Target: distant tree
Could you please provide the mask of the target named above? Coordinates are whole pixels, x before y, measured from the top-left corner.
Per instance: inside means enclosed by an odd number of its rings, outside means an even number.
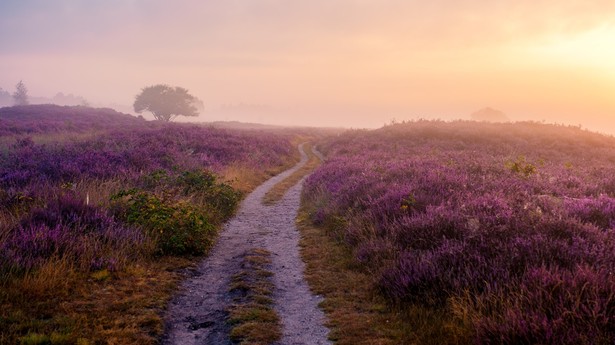
[[[16,86],[16,90],[13,94],[14,104],[17,105],[27,105],[29,104],[28,97],[28,91],[24,83],[20,79],[20,81]]]
[[[147,111],[151,112],[157,120],[166,121],[170,121],[178,116],[198,116],[199,114],[196,105],[199,101],[199,99],[189,94],[187,89],[180,87],[173,87],[163,84],[149,86],[144,88],[139,95],[137,95],[133,106],[136,113],[141,113]]]

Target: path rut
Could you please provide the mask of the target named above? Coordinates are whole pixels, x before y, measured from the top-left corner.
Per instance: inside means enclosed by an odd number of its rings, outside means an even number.
[[[191,276],[183,282],[180,292],[170,303],[165,317],[166,329],[162,344],[232,344],[229,338],[229,328],[226,322],[227,315],[226,311],[232,299],[228,292],[231,277],[240,270],[241,255],[251,248],[263,248],[269,250],[272,254],[271,270],[274,274],[273,281],[276,287],[274,293],[275,308],[281,319],[283,330],[282,339],[276,344],[283,345],[308,344],[331,344],[327,339],[328,329],[323,326],[324,316],[322,312],[317,306],[321,298],[312,294],[303,276],[304,265],[299,255],[299,234],[295,222],[300,202],[301,181],[291,188],[279,202],[271,206],[266,206],[261,203],[263,197],[274,185],[305,165],[308,159],[301,144],[300,146],[301,160],[296,166],[270,179],[256,189],[243,200],[235,217],[225,225],[216,244],[208,257],[201,262]]]

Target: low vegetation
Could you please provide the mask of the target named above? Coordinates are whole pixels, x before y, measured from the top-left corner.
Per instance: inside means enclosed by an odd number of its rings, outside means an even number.
[[[0,160],[0,343],[68,344],[121,343],[155,343],[162,330],[160,315],[181,276],[178,269],[192,265],[214,243],[220,224],[233,215],[242,195],[275,172],[282,170],[295,163],[295,149],[288,134],[217,129],[194,125],[150,123],[123,114],[80,107],[27,106],[1,109],[0,126],[3,130]],[[254,175],[246,182],[224,174],[246,168]],[[28,132],[29,122],[38,124],[37,130]],[[65,124],[74,120],[77,126]]]
[[[65,138],[76,134],[93,133],[115,129],[126,129],[151,127],[156,125],[130,115],[119,113],[111,109],[101,108],[96,109],[77,106],[61,106],[45,104],[47,105],[35,105],[7,107],[0,108],[0,139],[12,140],[16,136],[29,136],[35,139],[52,134],[60,134]]]
[[[210,172],[197,171],[189,172],[183,172],[175,176],[170,176],[164,171],[157,171],[152,175],[146,175],[147,184],[154,183],[155,192],[147,189],[134,188],[127,190],[121,190],[111,196],[112,206],[118,218],[128,224],[138,226],[152,241],[157,255],[201,255],[206,253],[213,243],[217,229],[221,223],[231,217],[240,199],[241,194],[225,183],[218,182],[216,176]]]
[[[234,276],[230,291],[233,296],[233,303],[228,310],[230,323],[232,327],[230,334],[231,339],[236,343],[244,345],[266,345],[273,344],[281,338],[281,326],[279,317],[273,308],[272,296],[274,288],[271,278],[273,274],[268,268],[271,263],[271,253],[264,249],[256,248],[245,253],[241,264],[242,270]]]
[[[298,218],[298,225],[301,236],[300,246],[302,258],[306,264],[305,276],[313,293],[326,297],[320,305],[327,315],[328,321],[326,325],[330,329],[329,338],[339,345],[379,344],[383,345],[412,344],[412,333],[404,322],[402,316],[387,305],[387,301],[373,288],[371,278],[368,272],[356,263],[350,249],[332,239],[325,228],[313,226],[306,212],[302,209]],[[434,338],[433,344],[437,344],[438,338]],[[442,325],[435,324],[434,329]]]
[[[333,340],[340,344],[461,344],[471,343],[612,344],[615,340],[615,138],[586,132],[578,128],[531,123],[503,124],[460,122],[421,121],[391,125],[375,131],[352,131],[319,141],[319,148],[328,156],[325,164],[307,143],[308,163],[274,187],[262,202],[272,205],[280,200],[288,189],[306,176],[299,226],[302,233],[302,251],[311,288],[323,297]],[[296,137],[278,129],[224,129],[182,124],[153,123],[109,110],[48,106],[0,108],[0,343],[45,344],[156,343],[163,329],[160,315],[182,276],[181,271],[209,252],[222,223],[232,217],[244,193],[296,162]],[[269,252],[257,248],[245,254],[242,272],[235,276],[231,290],[236,300],[229,312],[233,341],[244,344],[271,344],[280,338],[280,321],[272,308]]]
[[[439,343],[478,343],[607,344],[615,342],[615,276],[615,161],[615,139],[569,127],[525,123],[515,124],[484,124],[465,122],[419,121],[388,126],[375,131],[352,131],[328,141],[322,148],[328,160],[307,179],[303,197],[305,209],[311,221],[323,229],[329,239],[343,246],[353,260],[340,270],[346,274],[365,274],[372,289],[387,302],[385,313],[399,313],[404,326],[396,326],[405,342],[430,343],[433,338]],[[353,333],[343,331],[345,325],[335,309],[325,306],[356,302],[362,298],[332,290],[323,304],[336,328],[335,337],[349,344]],[[420,314],[444,331],[434,333],[434,327],[421,327]],[[396,336],[385,332],[384,339],[401,339]],[[331,258],[333,267],[344,259]],[[376,301],[371,306],[379,309]],[[413,334],[402,334],[409,329]]]

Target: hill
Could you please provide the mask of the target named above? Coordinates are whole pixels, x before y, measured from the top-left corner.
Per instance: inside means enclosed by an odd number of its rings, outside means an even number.
[[[0,136],[15,134],[37,134],[67,131],[78,132],[116,128],[123,128],[143,125],[145,123],[142,119],[107,108],[93,108],[81,106],[61,106],[49,104],[35,105],[17,106],[0,108]]]
[[[37,344],[118,343],[156,344],[163,329],[160,315],[182,276],[179,269],[192,265],[209,252],[223,223],[234,214],[242,195],[276,173],[289,167],[298,159],[292,133],[223,129],[193,124],[150,122],[108,109],[46,105],[0,108],[0,344],[33,343]]]
[[[323,233],[350,249],[354,265],[369,273],[371,287],[393,306],[392,314],[403,315],[396,330],[413,330],[403,339],[394,339],[389,343],[562,344],[613,344],[615,340],[615,254],[615,138],[585,131],[575,127],[527,123],[506,123],[418,121],[388,126],[374,131],[351,131],[328,140],[321,148],[327,155],[326,162],[305,181],[304,198],[311,221],[324,227]]]

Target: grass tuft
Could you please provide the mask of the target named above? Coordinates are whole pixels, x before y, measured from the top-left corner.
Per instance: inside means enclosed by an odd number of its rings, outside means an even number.
[[[0,291],[0,344],[102,344],[106,343],[123,344],[129,343],[148,344],[156,344],[163,331],[163,323],[160,316],[177,284],[182,277],[180,269],[190,266],[194,260],[185,258],[166,257],[130,265],[123,271],[111,273],[104,270],[87,274],[68,269],[60,263],[43,267],[22,277],[6,282]],[[63,267],[62,278],[57,277],[59,267]]]
[[[273,301],[270,296],[272,295],[274,286],[271,280],[273,273],[267,269],[271,262],[269,251],[262,249],[252,249],[245,253],[241,264],[242,270],[233,277],[230,293],[235,296],[232,304],[228,311],[229,315],[228,323],[232,325],[230,336],[232,341],[244,345],[261,345],[272,344],[281,338],[281,329],[279,317],[273,308]]]
[[[104,281],[110,278],[111,276],[110,272],[106,269],[102,269],[104,270],[101,270],[94,272],[90,275],[93,280],[96,281]]]

